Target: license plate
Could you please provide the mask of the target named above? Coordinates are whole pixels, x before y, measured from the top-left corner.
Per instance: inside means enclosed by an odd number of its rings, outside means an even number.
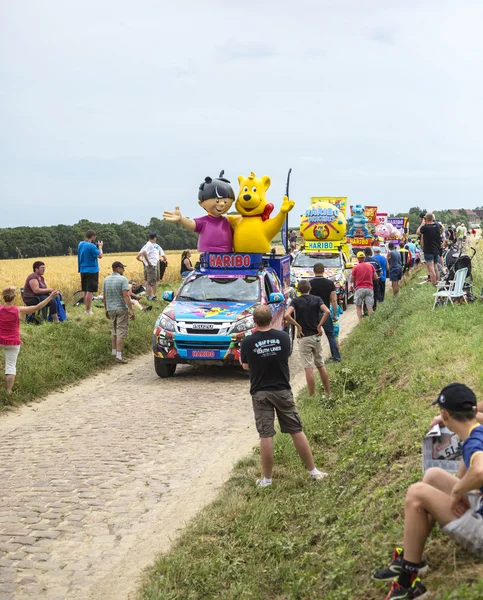
[[[201,330],[212,330],[214,329],[214,325],[211,323],[193,323],[192,325],[192,329]]]
[[[214,358],[219,358],[219,351],[211,350],[188,350],[188,357],[195,358],[205,359]]]

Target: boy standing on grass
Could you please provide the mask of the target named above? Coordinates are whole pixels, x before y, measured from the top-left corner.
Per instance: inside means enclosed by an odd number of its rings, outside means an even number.
[[[425,544],[435,523],[439,524],[443,533],[474,554],[483,558],[483,427],[476,418],[477,410],[476,395],[465,384],[453,383],[443,389],[433,404],[438,404],[444,425],[457,434],[462,441],[462,452],[463,458],[457,478],[442,469],[432,468],[427,470],[421,482],[411,485],[407,492],[405,506],[404,537],[404,552],[401,548],[396,549],[391,565],[373,574],[374,579],[381,581],[395,578],[386,600],[409,600],[426,597],[427,589],[417,576],[427,571],[427,566],[422,557]]]
[[[125,266],[119,260],[112,263],[112,274],[105,278],[103,285],[103,301],[107,317],[111,323],[112,345],[112,355],[115,356],[116,363],[123,364],[127,362],[122,356],[124,341],[128,336],[129,319],[134,320],[134,314],[133,306],[131,302],[131,288],[126,277],[124,277]]]
[[[311,284],[306,280],[301,280],[297,288],[301,296],[293,299],[285,314],[286,321],[296,326],[299,343],[299,351],[306,378],[309,396],[314,396],[315,390],[314,367],[318,371],[326,394],[330,397],[330,389],[329,376],[325,364],[322,345],[323,325],[330,316],[330,311],[320,297],[311,295]]]
[[[98,259],[103,258],[103,241],[95,243],[96,237],[96,232],[89,229],[86,233],[86,239],[78,244],[78,271],[81,277],[81,288],[84,293],[85,314],[89,315],[93,314],[91,309],[93,294],[98,292],[99,274],[99,268]]]
[[[274,459],[273,447],[274,425],[274,415],[276,411],[282,433],[290,434],[297,451],[314,481],[324,478],[327,474],[320,471],[315,467],[312,453],[307,439],[302,430],[302,424],[292,395],[288,362],[291,348],[290,339],[286,332],[276,330],[271,328],[272,314],[268,306],[262,305],[255,308],[253,315],[257,330],[241,342],[240,361],[243,368],[249,371],[253,407],[257,430],[260,437],[260,449],[263,473],[263,478],[256,481],[258,487],[266,487],[271,485]]]

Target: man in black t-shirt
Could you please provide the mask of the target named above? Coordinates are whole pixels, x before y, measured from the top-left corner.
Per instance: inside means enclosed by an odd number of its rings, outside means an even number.
[[[423,247],[423,253],[427,271],[433,285],[436,285],[438,278],[438,271],[437,266],[440,260],[441,238],[441,228],[439,224],[434,222],[434,215],[431,213],[427,213],[424,218],[421,218],[421,223],[416,233],[422,235]]]
[[[315,468],[312,453],[307,439],[302,430],[302,424],[292,395],[288,362],[291,349],[290,339],[287,333],[271,328],[272,313],[267,305],[255,307],[253,318],[257,328],[256,332],[244,338],[241,345],[240,362],[245,370],[249,371],[250,387],[257,430],[260,436],[260,446],[263,474],[263,478],[256,481],[258,486],[266,487],[272,484],[273,457],[274,412],[276,412],[282,433],[289,433],[292,437],[296,450],[309,471],[311,478],[315,480],[324,478],[327,474]]]
[[[339,362],[341,358],[337,342],[334,333],[334,325],[337,321],[337,299],[336,288],[334,282],[323,276],[325,268],[323,263],[317,263],[313,266],[315,278],[310,281],[311,290],[309,294],[321,298],[327,307],[332,306],[334,318],[330,315],[322,325],[328,340],[331,353],[332,359]]]
[[[330,311],[320,297],[310,295],[311,286],[307,280],[301,280],[297,288],[301,296],[293,299],[285,314],[286,321],[294,325],[297,329],[297,336],[299,340],[299,350],[302,364],[305,370],[308,392],[311,397],[315,392],[314,366],[318,371],[326,393],[330,397],[330,386],[328,373],[324,363],[321,337],[324,324],[330,315]],[[322,311],[322,318],[319,317]]]

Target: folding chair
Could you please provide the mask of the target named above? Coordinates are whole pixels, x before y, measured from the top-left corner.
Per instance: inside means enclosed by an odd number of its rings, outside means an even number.
[[[453,281],[449,282],[449,287],[440,290],[433,294],[435,298],[432,311],[440,300],[443,300],[443,306],[446,306],[449,300],[454,307],[453,299],[462,297],[467,304],[466,296],[464,289],[464,285],[468,272],[468,268],[464,268],[458,270]]]

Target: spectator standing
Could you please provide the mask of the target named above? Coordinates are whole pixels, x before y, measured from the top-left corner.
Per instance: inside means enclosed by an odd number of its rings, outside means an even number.
[[[423,243],[423,252],[428,274],[433,285],[436,285],[438,278],[438,273],[437,266],[440,261],[441,237],[441,231],[439,225],[434,222],[434,215],[431,213],[427,213],[424,218],[421,219],[421,223],[416,233],[422,235]]]
[[[386,280],[387,276],[388,266],[387,258],[381,255],[381,248],[378,246],[374,246],[373,250],[374,252],[373,260],[377,261],[381,269],[381,274],[379,277],[377,284],[374,285],[374,288],[378,290],[378,298],[379,302],[383,303],[385,298]]]
[[[365,259],[364,262],[372,264],[375,270],[379,280],[382,274],[382,270],[381,266],[378,261],[374,259],[372,248],[366,247],[364,250]],[[375,311],[377,307],[377,303],[379,296],[379,286],[377,282],[377,285],[374,285],[374,303],[373,310]]]
[[[181,258],[180,273],[183,278],[188,276],[194,269],[190,258],[191,256],[191,250],[184,250],[182,253]]]
[[[99,282],[99,268],[98,259],[103,258],[103,241],[95,243],[96,237],[96,232],[89,229],[86,233],[86,239],[78,244],[78,271],[81,276],[81,288],[84,293],[85,314],[91,315],[93,314],[91,309],[93,294],[98,292]]]
[[[22,296],[24,303],[28,306],[38,306],[39,302],[44,300],[55,290],[52,288],[48,288],[44,278],[45,268],[45,263],[41,261],[37,261],[33,263],[33,271],[26,279]],[[48,305],[49,313],[54,323],[59,323],[57,298],[49,299]]]
[[[117,363],[126,363],[122,356],[124,341],[128,336],[129,323],[129,319],[134,320],[134,314],[133,306],[131,302],[131,287],[127,279],[124,275],[125,267],[121,262],[115,261],[112,265],[112,273],[104,279],[103,286],[103,301],[107,317],[111,323],[112,347],[112,354],[115,358]]]
[[[411,268],[414,269],[415,263],[417,256],[418,252],[417,251],[417,247],[415,243],[409,240],[406,244],[405,246],[409,251],[410,252],[412,257]]]
[[[394,243],[390,242],[388,246],[389,251],[387,257],[389,268],[389,279],[390,279],[394,296],[398,294],[400,286],[400,282],[402,278],[402,262],[401,255],[399,251],[395,249]]]
[[[369,316],[373,315],[374,297],[374,288],[378,280],[377,274],[373,265],[365,262],[365,252],[359,251],[356,256],[359,263],[352,268],[351,287],[355,290],[354,299],[354,303],[356,306],[356,310],[359,321],[361,322],[363,317],[363,303],[365,302]]]
[[[291,250],[295,250],[296,249],[297,241],[297,234],[295,230],[292,230],[289,237],[289,245]]]
[[[257,329],[252,335],[245,337],[241,344],[240,359],[243,368],[249,371],[250,387],[257,430],[260,437],[260,449],[263,473],[263,478],[256,481],[259,487],[271,486],[274,459],[273,446],[275,411],[279,422],[281,432],[290,434],[297,452],[308,470],[312,479],[316,480],[324,478],[327,474],[318,470],[315,466],[309,443],[302,429],[302,423],[296,407],[290,385],[289,358],[291,350],[290,338],[287,333],[271,328],[272,313],[267,305],[255,307],[253,317]]]
[[[315,277],[310,282],[311,289],[309,294],[321,298],[326,307],[332,307],[333,318],[331,314],[323,324],[323,328],[328,339],[332,360],[339,362],[341,358],[334,330],[334,326],[338,320],[338,309],[336,289],[334,282],[324,276],[325,267],[323,263],[316,263],[314,266],[314,273]]]
[[[299,341],[299,351],[306,378],[309,396],[313,396],[315,392],[315,383],[313,369],[317,369],[326,394],[330,396],[330,386],[328,373],[324,361],[321,337],[324,324],[330,316],[330,311],[320,297],[310,295],[311,286],[307,280],[301,280],[297,288],[301,295],[293,300],[285,313],[285,319],[296,327]]]
[[[404,278],[409,271],[411,266],[412,259],[411,255],[409,251],[403,243],[400,243],[398,250],[400,254],[401,261],[402,265],[402,277]]]
[[[52,290],[47,297],[34,306],[30,306],[20,307],[15,305],[16,293],[16,287],[10,286],[2,291],[2,297],[5,305],[0,305],[0,347],[4,349],[5,357],[5,370],[7,394],[11,393],[14,385],[16,374],[16,364],[22,342],[20,338],[20,316],[32,314],[46,306],[57,297],[58,291]]]
[[[443,534],[450,537],[471,552],[481,557],[483,553],[483,426],[477,421],[477,402],[474,392],[464,384],[454,383],[443,388],[434,404],[438,404],[444,425],[457,434],[462,442],[462,460],[457,477],[439,468],[431,468],[426,471],[422,481],[409,487],[406,495],[404,525],[404,548],[396,550],[393,560],[390,565],[373,574],[374,579],[381,581],[394,579],[391,590],[385,600],[423,598],[428,591],[417,575],[427,571],[427,566],[422,556],[424,547],[434,525],[438,523]]]
[[[157,276],[157,281],[162,281],[167,267],[167,258],[161,246],[157,242],[153,244],[158,252]]]
[[[159,253],[155,246],[157,239],[156,233],[149,233],[149,240],[141,249],[136,258],[136,259],[144,264],[144,275],[146,282],[147,294],[146,298],[151,301],[156,299],[157,287],[157,273],[159,258]]]

